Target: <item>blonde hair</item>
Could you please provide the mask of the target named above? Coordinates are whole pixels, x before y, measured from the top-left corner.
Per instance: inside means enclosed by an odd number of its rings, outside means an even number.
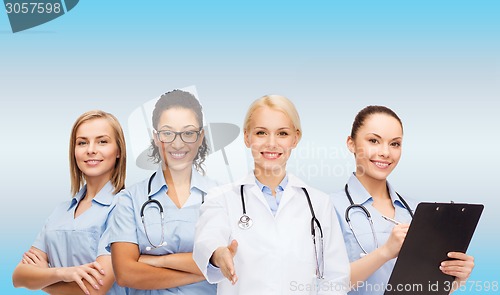
[[[96,119],[106,119],[114,132],[115,138],[119,151],[119,157],[116,161],[113,173],[111,177],[111,182],[114,188],[113,194],[115,194],[125,187],[126,167],[126,145],[123,131],[119,122],[116,117],[109,113],[99,110],[93,110],[84,113],[76,120],[72,128],[70,138],[69,153],[71,188],[71,192],[74,197],[85,183],[84,175],[77,165],[75,156],[76,134],[79,127],[85,122]]]
[[[298,133],[298,140],[299,142],[302,136],[302,131],[301,127],[300,118],[295,106],[289,99],[284,96],[278,95],[266,95],[254,101],[250,106],[245,117],[243,126],[245,131],[249,131],[248,130],[252,115],[258,108],[264,107],[268,107],[274,110],[280,111],[284,113],[292,122],[295,128]]]

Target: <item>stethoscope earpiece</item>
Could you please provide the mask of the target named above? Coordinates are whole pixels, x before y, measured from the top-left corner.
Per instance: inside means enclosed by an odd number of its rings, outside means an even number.
[[[167,242],[164,241],[164,242],[159,245],[156,245],[154,248],[157,248],[167,246]],[[151,246],[148,246],[144,249],[147,251],[151,251],[153,249]]]

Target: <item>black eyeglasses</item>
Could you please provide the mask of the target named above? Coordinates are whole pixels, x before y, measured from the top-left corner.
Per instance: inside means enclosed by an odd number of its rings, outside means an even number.
[[[156,131],[157,139],[164,143],[171,143],[179,136],[184,143],[193,143],[197,141],[198,140],[202,130],[200,126],[199,130],[195,131],[193,130],[189,130],[178,132],[173,131],[169,130],[164,130]]]

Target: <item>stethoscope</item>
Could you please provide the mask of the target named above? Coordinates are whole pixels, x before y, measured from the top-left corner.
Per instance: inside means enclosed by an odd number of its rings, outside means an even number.
[[[162,206],[160,202],[156,199],[152,199],[152,195],[150,195],[151,189],[151,184],[153,179],[156,174],[156,172],[150,176],[148,184],[148,200],[144,202],[141,208],[140,213],[141,219],[144,229],[146,237],[151,246],[146,246],[146,251],[150,251],[150,250],[162,247],[168,245],[164,239],[164,211]],[[154,204],[157,206],[153,206],[158,209],[160,214],[161,220],[161,239],[159,244],[155,244],[150,240],[145,222],[144,211],[147,206]],[[202,205],[204,202],[205,194],[202,190]]]
[[[368,254],[368,253],[361,244],[357,237],[357,236],[353,228],[349,217],[349,213],[351,209],[358,208],[362,210],[365,214],[368,220],[370,225],[375,246],[378,248],[379,246],[378,241],[376,236],[372,219],[371,215],[364,205],[354,203],[348,189],[348,184],[345,185],[345,192],[348,199],[351,205],[345,209],[345,218],[354,237],[357,243],[360,247],[363,252],[359,255],[362,256]],[[396,192],[399,199],[404,206],[410,214],[411,218],[413,218],[413,213],[408,203],[404,200],[400,194]]]
[[[316,217],[315,214],[310,197],[306,188],[302,187],[303,192],[304,192],[307,199],[311,215],[311,235],[313,240],[315,253],[316,263],[316,275],[318,279],[323,279],[324,266],[323,251],[323,234],[320,222]],[[238,225],[241,229],[246,230],[252,227],[254,221],[247,215],[244,196],[244,185],[241,185],[240,190],[242,209],[242,216],[239,218]],[[318,242],[316,240],[316,229],[320,230],[319,231]],[[318,245],[321,248],[318,251]]]

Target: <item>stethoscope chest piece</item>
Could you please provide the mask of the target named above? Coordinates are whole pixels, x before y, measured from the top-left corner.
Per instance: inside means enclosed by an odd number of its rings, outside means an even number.
[[[244,230],[248,229],[253,226],[253,221],[248,215],[244,214],[240,217],[240,218],[238,222],[238,226],[242,229]]]

